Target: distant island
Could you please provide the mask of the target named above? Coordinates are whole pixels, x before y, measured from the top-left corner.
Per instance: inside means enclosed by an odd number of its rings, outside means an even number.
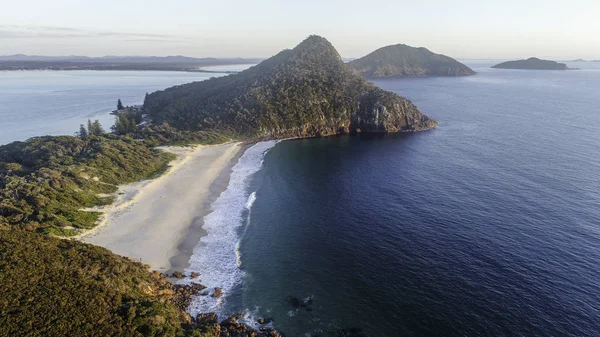
[[[38,56],[18,54],[16,55],[0,56],[0,71],[33,70],[123,70],[142,71],[146,70],[159,71],[212,72],[216,72],[204,69],[202,67],[241,64],[252,64],[259,63],[262,59],[252,58],[196,58],[181,56],[152,57],[138,56],[109,56],[97,57],[75,56]]]
[[[292,50],[285,50],[255,66],[237,74],[173,87],[147,95],[144,104],[144,109],[156,125],[164,123],[183,131],[218,130],[235,138],[269,139],[275,138],[325,136],[341,133],[413,131],[429,129],[438,124],[419,111],[409,100],[370,84],[344,63],[335,48],[324,38],[312,35]]]
[[[492,68],[501,69],[513,69],[536,70],[566,70],[568,69],[566,64],[548,60],[542,60],[538,58],[532,57],[525,60],[509,61],[505,62],[492,66]]]
[[[476,73],[467,66],[450,57],[443,55],[434,53],[423,47],[419,48],[412,47],[404,44],[385,46],[359,59],[349,62],[348,65],[366,78],[389,77],[426,76],[460,76],[473,75]]]

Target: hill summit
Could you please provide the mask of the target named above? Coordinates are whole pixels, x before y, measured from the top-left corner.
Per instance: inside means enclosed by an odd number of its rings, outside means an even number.
[[[367,78],[386,77],[428,76],[462,76],[475,74],[475,72],[467,66],[450,57],[443,55],[434,53],[423,47],[419,48],[412,47],[404,44],[397,44],[383,47],[359,59],[350,62],[349,65],[354,69]]]
[[[385,91],[367,82],[344,63],[336,50],[325,38],[314,35],[307,38],[293,49],[285,50],[255,66],[236,74],[173,87],[147,95],[144,107],[155,124],[166,123],[180,130],[191,131],[214,130],[227,133],[240,138],[275,138],[320,136],[361,131],[366,132],[386,132],[422,130],[434,127],[437,123],[423,114],[408,100],[390,92]]]

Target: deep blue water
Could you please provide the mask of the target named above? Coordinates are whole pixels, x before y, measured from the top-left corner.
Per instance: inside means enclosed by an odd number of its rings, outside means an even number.
[[[438,129],[411,134],[345,136],[280,142],[266,154],[262,170],[255,174],[246,190],[257,194],[240,233],[241,267],[246,276],[227,301],[230,310],[245,308],[260,316],[274,318],[274,326],[289,336],[447,336],[600,336],[600,70],[561,72],[494,70],[480,68],[477,76],[458,78],[391,79],[375,81],[378,86],[410,98],[425,113],[439,122]]]

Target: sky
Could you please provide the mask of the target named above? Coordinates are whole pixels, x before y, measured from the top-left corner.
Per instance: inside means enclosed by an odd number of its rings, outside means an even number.
[[[194,57],[268,57],[286,48],[292,48],[309,35],[316,34],[327,38],[344,57],[361,57],[378,48],[392,44],[403,43],[462,59],[508,59],[534,56],[557,60],[582,59],[600,59],[600,0],[448,0],[444,1],[434,0],[304,0],[300,1],[250,0],[104,0],[100,1],[80,0],[0,0],[0,55],[20,54],[61,56],[66,55],[102,56],[107,55],[134,55],[155,56],[182,55]]]

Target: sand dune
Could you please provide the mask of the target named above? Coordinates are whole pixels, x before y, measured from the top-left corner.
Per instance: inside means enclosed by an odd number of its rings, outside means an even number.
[[[139,260],[150,265],[152,269],[162,271],[184,268],[194,247],[204,233],[201,228],[203,216],[207,213],[211,201],[225,188],[228,174],[241,149],[241,145],[237,143],[212,146],[199,146],[195,148],[173,147],[163,147],[162,149],[178,154],[178,158],[173,162],[168,172],[155,180],[139,182],[121,187],[117,193],[117,199],[115,203],[101,210],[104,214],[101,223],[95,231],[86,234],[79,239],[85,242],[105,247],[118,254]]]

